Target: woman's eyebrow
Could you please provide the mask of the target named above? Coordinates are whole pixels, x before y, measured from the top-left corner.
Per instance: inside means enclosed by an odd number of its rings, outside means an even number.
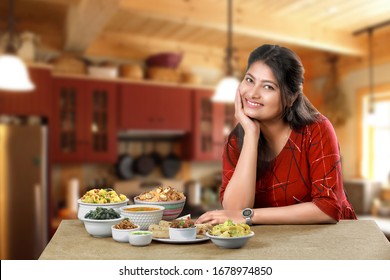
[[[254,79],[256,78],[251,74],[248,72],[246,72],[246,76],[250,76],[253,80]]]
[[[261,80],[261,82],[266,83],[270,83],[276,86],[278,86],[278,84],[271,80],[268,80],[265,79]]]

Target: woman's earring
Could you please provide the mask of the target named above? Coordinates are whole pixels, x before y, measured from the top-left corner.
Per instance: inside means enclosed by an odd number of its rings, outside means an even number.
[[[293,112],[290,106],[287,110],[286,118],[288,122],[291,122],[293,119]]]

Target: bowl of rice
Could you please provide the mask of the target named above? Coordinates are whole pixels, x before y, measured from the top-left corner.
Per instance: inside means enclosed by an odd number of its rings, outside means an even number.
[[[129,200],[125,195],[121,194],[118,195],[113,189],[108,188],[104,189],[93,189],[86,192],[78,201],[78,219],[82,220],[89,211],[94,210],[98,207],[111,208],[118,211],[120,207],[127,205]]]

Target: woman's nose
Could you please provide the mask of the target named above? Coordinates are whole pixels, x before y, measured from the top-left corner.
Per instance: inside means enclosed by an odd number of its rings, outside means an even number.
[[[259,99],[261,95],[261,91],[255,86],[251,87],[249,87],[245,89],[245,96],[252,99]]]

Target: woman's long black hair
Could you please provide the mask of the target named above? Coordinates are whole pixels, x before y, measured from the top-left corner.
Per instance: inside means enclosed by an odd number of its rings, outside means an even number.
[[[261,62],[267,65],[272,71],[278,83],[280,90],[283,112],[283,121],[289,125],[294,130],[298,130],[303,127],[314,122],[319,119],[320,114],[317,110],[303,94],[304,70],[301,60],[293,51],[287,48],[276,45],[271,45],[265,44],[252,51],[248,59],[247,71],[254,62]],[[272,152],[263,134],[261,132],[258,144],[257,177],[262,176],[272,165],[272,160],[275,156]],[[228,143],[233,136],[237,136],[240,152],[242,148],[244,135],[244,131],[241,125],[237,124],[228,137]],[[230,161],[228,149],[229,145],[226,145],[226,153]]]

